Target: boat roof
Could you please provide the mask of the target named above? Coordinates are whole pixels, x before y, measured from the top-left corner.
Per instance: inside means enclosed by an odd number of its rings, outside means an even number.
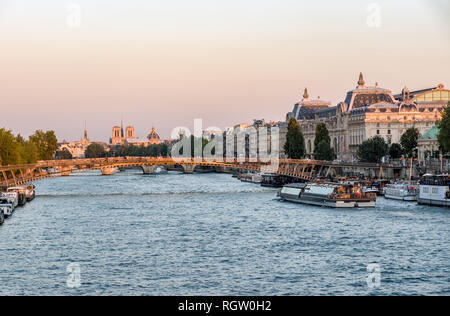
[[[294,188],[298,188],[302,189],[308,186],[328,187],[332,187],[333,188],[341,186],[345,186],[347,184],[329,183],[293,183],[285,185],[285,187]]]

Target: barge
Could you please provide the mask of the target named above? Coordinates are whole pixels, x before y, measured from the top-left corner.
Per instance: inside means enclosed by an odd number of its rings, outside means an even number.
[[[279,197],[283,200],[298,203],[336,208],[371,208],[376,206],[376,194],[367,193],[363,192],[362,186],[358,185],[350,184],[324,183],[292,183],[284,186],[279,192]]]
[[[420,182],[420,191],[418,199],[418,204],[424,205],[450,207],[450,175],[441,175],[439,176],[427,176],[423,178]]]
[[[390,184],[386,186],[385,191],[384,197],[387,199],[392,199],[404,201],[417,201],[417,197],[419,193],[418,185],[414,184],[408,183],[403,183],[401,184]]]

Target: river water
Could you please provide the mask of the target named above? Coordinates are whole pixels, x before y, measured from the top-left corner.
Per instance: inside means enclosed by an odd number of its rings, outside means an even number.
[[[450,210],[379,199],[375,209],[339,210],[293,204],[277,200],[275,190],[240,182],[226,174],[203,174],[185,175],[174,172],[164,175],[145,176],[138,170],[130,170],[108,177],[91,172],[37,182],[37,198],[15,212],[0,228],[0,295],[9,295],[450,295]]]

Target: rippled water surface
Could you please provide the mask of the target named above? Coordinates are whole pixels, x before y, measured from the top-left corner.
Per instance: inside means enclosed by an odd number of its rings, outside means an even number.
[[[0,294],[5,295],[211,295],[358,295],[376,294],[450,295],[450,210],[379,199],[376,209],[358,210],[339,210],[307,206],[278,201],[274,190],[238,181],[225,174],[206,174],[184,175],[176,173],[146,177],[136,169],[104,178],[95,172],[37,182],[37,199],[16,211],[0,228]],[[368,264],[380,264],[381,281],[379,289],[370,289],[366,283]],[[81,287],[73,288],[67,287],[67,266],[72,263],[79,264],[81,271]]]

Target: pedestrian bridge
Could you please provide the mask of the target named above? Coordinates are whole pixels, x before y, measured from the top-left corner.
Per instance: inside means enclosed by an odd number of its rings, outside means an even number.
[[[399,168],[388,164],[336,163],[326,161],[281,159],[268,162],[247,160],[243,161],[236,159],[224,159],[224,161],[212,161],[200,159],[189,159],[184,160],[168,158],[130,157],[114,158],[79,159],[40,161],[33,164],[0,166],[0,187],[4,188],[31,183],[42,179],[68,175],[89,170],[100,170],[105,175],[111,174],[111,170],[115,168],[141,167],[144,174],[151,174],[159,166],[182,166],[184,173],[193,173],[197,166],[205,166],[216,167],[219,171],[240,170],[245,170],[289,176],[306,181],[311,181],[319,177],[325,177],[331,174],[336,174],[336,170],[368,170],[372,176],[382,178],[384,170]]]

